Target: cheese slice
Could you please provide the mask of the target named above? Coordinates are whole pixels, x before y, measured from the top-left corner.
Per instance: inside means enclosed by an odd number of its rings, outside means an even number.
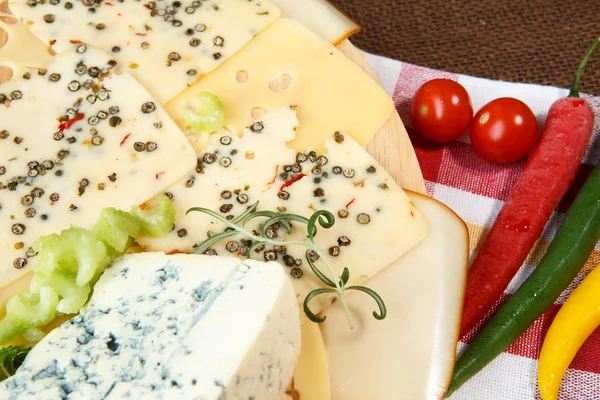
[[[158,252],[126,256],[118,260],[101,277],[87,306],[81,314],[57,328],[35,346],[15,375],[0,384],[0,398],[23,399],[51,399],[64,397],[84,399],[176,399],[234,400],[241,399],[279,400],[289,383],[298,359],[301,338],[299,315],[292,286],[279,265],[231,258],[188,255],[167,256]]]
[[[315,241],[328,257],[337,276],[341,276],[344,266],[350,269],[350,285],[360,282],[374,275],[417,244],[426,235],[426,226],[421,216],[408,197],[387,172],[369,155],[365,149],[347,134],[330,132],[330,138],[326,140],[327,154],[299,155],[285,144],[294,138],[298,124],[295,111],[288,106],[283,106],[261,117],[245,130],[242,139],[227,131],[216,132],[198,155],[199,163],[196,169],[166,190],[172,197],[177,216],[174,230],[164,238],[139,237],[138,242],[148,250],[193,252],[196,244],[205,240],[211,232],[221,232],[225,226],[209,215],[197,212],[186,215],[186,211],[193,207],[206,207],[231,218],[240,214],[258,200],[260,210],[283,211],[309,217],[318,209],[327,209],[335,215],[337,223],[330,229],[320,228]],[[287,271],[292,277],[298,300],[301,304],[309,292],[323,285],[310,270],[305,259],[306,247],[290,245],[284,248],[268,246],[260,252],[252,252],[255,259],[275,258],[287,266]],[[220,255],[237,255],[243,257],[241,236],[218,242],[212,249]],[[295,222],[292,234],[288,236],[282,227],[272,233],[280,240],[303,241],[306,236],[306,226]],[[330,298],[320,296],[311,302],[311,308],[316,312],[329,304]],[[246,225],[246,229],[257,229],[261,219],[256,219]],[[317,265],[330,277],[329,272],[322,262],[316,261]],[[295,162],[305,157],[305,162]],[[295,108],[301,113],[301,105]]]
[[[36,261],[35,253],[29,250],[33,241],[42,236],[59,232],[74,225],[90,229],[102,208],[111,207],[128,210],[131,206],[145,201],[178,180],[196,164],[195,154],[185,137],[154,98],[149,95],[142,86],[107,54],[97,49],[81,45],[51,59],[45,74],[32,73],[27,79],[20,77],[0,86],[0,232],[0,288],[10,284],[24,275]]]
[[[330,392],[329,375],[326,352],[318,323],[305,323],[302,327],[302,343],[300,355],[293,379],[292,389],[288,392],[293,400],[330,400]]]
[[[12,15],[0,11],[0,17],[5,18],[0,20],[0,28],[5,31],[7,37],[7,41],[4,46],[0,46],[0,66],[9,68],[13,71],[13,76],[21,76],[27,73],[37,73],[39,69],[44,69],[52,57],[51,50],[28,30],[23,24],[19,23],[18,18]]]
[[[271,0],[281,11],[283,17],[293,19],[303,24],[319,35],[323,39],[333,44],[337,44],[352,35],[360,31],[361,27],[332,4],[325,0]]]
[[[279,10],[266,0],[185,0],[174,2],[162,0],[129,1],[109,0],[96,2],[92,0],[74,1],[53,1],[9,0],[10,8],[32,32],[59,53],[73,47],[74,43],[89,43],[109,53],[127,68],[136,79],[162,104],[182,91],[200,76],[210,72],[241,48],[266,26],[279,17]]]
[[[321,326],[330,369],[332,400],[357,400],[372,399],[383,400],[414,399],[435,400],[443,398],[451,377],[455,360],[468,262],[469,244],[467,227],[457,215],[444,205],[423,195],[410,194],[411,199],[422,213],[428,225],[429,233],[422,243],[370,280],[365,284],[382,296],[387,305],[388,315],[383,321],[377,321],[368,316],[373,307],[371,298],[358,293],[348,296],[349,306],[358,324],[353,331],[348,330],[343,310],[338,301],[326,310],[327,319]]]
[[[197,92],[207,91],[218,95],[225,107],[226,127],[233,132],[239,132],[251,124],[259,111],[269,111],[284,105],[297,105],[299,124],[296,137],[290,145],[300,152],[315,146],[318,151],[323,151],[323,143],[333,132],[342,130],[348,133],[364,147],[390,116],[394,108],[393,102],[382,88],[359,67],[333,46],[299,23],[288,19],[280,19],[263,31],[243,49],[219,68],[197,82],[165,106],[168,113],[184,131],[190,130],[185,121],[185,114],[195,107]]]

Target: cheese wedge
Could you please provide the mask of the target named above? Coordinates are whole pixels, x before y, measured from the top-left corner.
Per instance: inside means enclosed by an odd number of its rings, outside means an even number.
[[[142,86],[107,54],[97,49],[81,45],[52,59],[44,74],[33,73],[24,78],[20,77],[0,86],[0,252],[0,288],[10,284],[24,275],[36,262],[35,253],[30,249],[32,242],[42,236],[59,232],[74,225],[90,229],[102,208],[111,207],[128,210],[131,206],[145,201],[178,180],[196,164],[195,154],[185,137],[154,98],[149,95]]]
[[[279,265],[227,258],[187,255],[168,256],[156,253],[131,255],[119,259],[101,277],[86,309],[78,316],[60,326],[35,346],[15,375],[0,384],[0,399],[57,399],[65,397],[84,399],[177,399],[233,400],[240,399],[279,400],[288,385],[298,359],[300,340],[300,321],[292,287]]]
[[[298,123],[295,111],[288,106],[283,106],[261,117],[245,130],[242,139],[227,131],[216,132],[198,155],[199,162],[197,168],[167,190],[177,212],[177,217],[174,230],[164,238],[139,237],[138,241],[146,250],[171,252],[175,251],[192,252],[196,244],[203,241],[213,232],[222,232],[225,226],[207,214],[197,212],[186,215],[186,211],[193,207],[206,207],[230,218],[240,214],[258,200],[260,210],[281,211],[309,217],[317,210],[326,208],[336,216],[336,224],[330,229],[320,228],[315,241],[328,257],[338,277],[346,266],[350,271],[349,286],[374,275],[417,244],[426,235],[426,226],[420,214],[391,176],[348,134],[330,132],[330,138],[326,140],[327,153],[300,154],[286,146],[286,142],[293,140]],[[299,246],[276,247],[269,246],[251,255],[256,259],[276,259],[286,265],[301,304],[310,291],[323,285],[310,270],[305,259],[306,248]],[[245,256],[243,249],[248,247],[239,236],[219,243],[211,248],[219,255]],[[295,222],[292,234],[288,236],[282,227],[270,233],[274,236],[286,241],[303,241],[306,236],[306,226]],[[316,312],[327,305],[331,299],[321,296],[311,301],[311,308]],[[257,229],[261,219],[256,219],[246,225],[246,229]],[[317,264],[329,277],[329,273],[321,261]],[[302,106],[296,108],[300,114]]]
[[[10,8],[32,32],[59,53],[81,42],[93,45],[109,53],[129,70],[134,77],[162,104],[181,92],[203,74],[207,74],[240,49],[259,32],[279,16],[279,10],[266,0],[187,0],[172,2],[163,0],[131,1],[108,0],[97,2],[92,0],[74,1],[61,1],[9,0]]]
[[[302,342],[301,351],[297,366],[293,378],[292,389],[288,392],[292,400],[330,400],[330,393],[329,374],[325,348],[318,324],[312,323],[305,323],[302,327]]]
[[[376,321],[369,316],[372,305],[370,298],[358,293],[348,296],[349,306],[357,321],[357,327],[352,331],[347,329],[344,312],[338,301],[326,310],[327,320],[321,325],[330,371],[332,400],[362,400],[369,399],[386,400],[409,399],[435,400],[443,398],[451,377],[455,359],[468,261],[469,243],[467,227],[457,215],[444,205],[426,196],[409,193],[411,199],[423,214],[430,232],[422,243],[366,283],[366,285],[379,293],[387,303],[388,315],[384,321]]]
[[[386,92],[359,67],[333,46],[296,21],[281,18],[259,34],[244,48],[219,68],[200,80],[165,106],[168,113],[184,131],[190,130],[185,121],[185,114],[195,107],[197,92],[207,91],[219,96],[225,108],[226,128],[233,132],[239,132],[251,124],[259,112],[270,111],[284,105],[297,105],[299,123],[296,138],[289,144],[299,152],[312,148],[322,152],[324,141],[336,131],[345,131],[364,147],[389,117],[394,109],[393,102]]]
[[[333,44],[337,44],[352,35],[360,31],[360,26],[343,13],[332,4],[325,0],[271,0],[281,11],[283,17],[295,20],[303,24],[319,35],[323,39]]]

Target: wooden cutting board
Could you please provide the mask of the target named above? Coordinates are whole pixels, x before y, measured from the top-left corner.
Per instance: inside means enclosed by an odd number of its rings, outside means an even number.
[[[402,187],[420,193],[426,193],[425,187],[421,171],[414,151],[405,128],[398,114],[394,111],[389,119],[369,143],[367,149],[390,173]],[[378,80],[375,74],[365,61],[363,52],[354,47],[348,39],[336,46],[374,79]],[[0,67],[0,84],[10,79],[12,75],[11,69]],[[6,32],[0,26],[0,47],[4,46],[8,39]],[[9,12],[7,2],[2,2],[0,6],[0,11]],[[0,21],[11,23],[16,21],[0,16]]]

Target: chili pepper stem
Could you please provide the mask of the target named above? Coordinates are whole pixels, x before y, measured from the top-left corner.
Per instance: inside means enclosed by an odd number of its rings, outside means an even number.
[[[324,261],[327,266],[330,273],[336,286],[336,290],[344,311],[345,312],[350,329],[354,329],[354,325],[348,304],[344,293],[344,289],[340,286],[339,282],[339,278],[337,277],[333,268],[328,260],[318,247],[311,240],[311,246],[312,250],[316,252]]]
[[[592,54],[595,50],[600,44],[600,36],[594,42],[582,60],[576,72],[575,78],[570,90],[568,97],[580,97],[580,91],[579,93],[580,85],[580,79],[583,74],[586,65],[588,61]]]

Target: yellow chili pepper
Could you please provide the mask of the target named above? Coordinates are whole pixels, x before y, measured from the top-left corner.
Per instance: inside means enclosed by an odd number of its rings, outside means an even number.
[[[594,269],[572,293],[559,311],[550,328],[544,341],[539,360],[538,369],[538,383],[542,400],[552,400],[557,399],[561,382],[566,371],[576,354],[585,341],[600,324],[600,266]]]

